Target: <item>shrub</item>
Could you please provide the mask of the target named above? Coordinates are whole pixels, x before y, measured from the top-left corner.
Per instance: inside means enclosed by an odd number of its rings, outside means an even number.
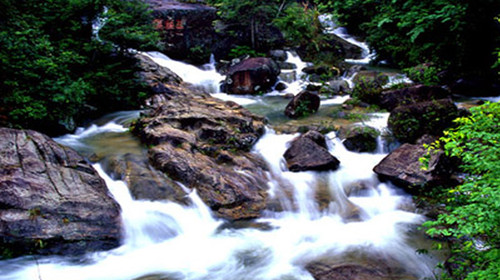
[[[458,157],[462,161],[461,170],[466,173],[466,178],[462,184],[445,192],[447,212],[439,215],[437,221],[429,221],[424,224],[427,228],[427,233],[432,236],[440,235],[452,238],[452,256],[448,261],[452,267],[451,276],[456,279],[498,279],[500,275],[500,185],[500,125],[500,103],[488,103],[471,109],[471,116],[458,118],[456,122],[458,127],[446,131],[444,136],[438,141],[429,146],[430,151],[441,147],[449,157]]]

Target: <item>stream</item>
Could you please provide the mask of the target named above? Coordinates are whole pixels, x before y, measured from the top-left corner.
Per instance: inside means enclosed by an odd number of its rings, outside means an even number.
[[[146,279],[151,280],[213,280],[217,279],[246,280],[313,280],[306,267],[309,263],[320,260],[352,261],[360,264],[383,260],[396,269],[391,279],[433,279],[437,273],[435,266],[444,256],[416,253],[420,249],[431,251],[432,241],[425,238],[418,228],[425,218],[417,213],[411,197],[389,183],[381,183],[371,169],[390,151],[380,138],[377,153],[356,153],[348,151],[334,132],[326,135],[329,152],[341,161],[340,169],[330,172],[290,172],[285,169],[283,155],[289,142],[299,134],[278,134],[269,126],[265,134],[255,145],[252,152],[261,156],[269,167],[269,198],[276,200],[283,211],[266,210],[258,220],[230,223],[215,217],[194,191],[188,190],[192,204],[187,206],[165,201],[134,200],[124,182],[111,179],[97,162],[94,166],[105,181],[111,193],[121,207],[125,233],[122,245],[114,250],[94,253],[81,257],[41,257],[29,256],[0,262],[0,280],[28,280],[89,280],[93,279],[118,280]],[[74,134],[60,137],[55,140],[73,148],[87,156],[98,154],[103,157],[128,153],[146,156],[145,148],[128,132],[127,125],[139,115],[139,111],[113,113],[103,118],[86,128],[81,128]],[[160,53],[146,53],[160,65],[168,67],[186,81],[212,93],[216,97],[237,102],[257,114],[264,115],[273,123],[285,122],[282,111],[288,101],[277,90],[263,96],[232,96],[219,92],[219,83],[224,77],[217,73],[212,62],[200,68],[173,60]],[[388,113],[374,114],[365,124],[384,130],[387,122]],[[322,108],[332,108],[343,103],[347,97],[335,97],[322,100]],[[306,85],[300,78],[288,84],[288,90],[296,93]],[[297,65],[296,76],[305,65],[295,54],[289,53],[289,61]],[[281,186],[290,191],[286,195]]]

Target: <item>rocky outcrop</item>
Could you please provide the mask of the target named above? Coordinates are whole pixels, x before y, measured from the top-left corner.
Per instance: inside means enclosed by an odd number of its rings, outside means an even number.
[[[394,90],[389,91],[385,91],[381,93],[380,102],[380,106],[385,109],[391,111],[399,106],[412,104],[420,102],[442,99],[448,98],[450,96],[449,92],[441,87],[435,86],[416,85],[410,87]]]
[[[230,220],[258,217],[265,205],[266,193],[265,164],[248,151],[264,132],[265,120],[252,114],[234,102],[223,102],[206,94],[194,91],[183,86],[165,85],[165,94],[153,96],[148,102],[149,109],[138,121],[135,126],[135,131],[146,144],[152,146],[149,150],[149,157],[152,164],[171,178],[180,182],[189,188],[196,189],[202,200],[219,216]]]
[[[165,53],[170,57],[178,59],[187,59],[194,63],[204,63],[208,61],[216,40],[216,34],[212,23],[216,18],[216,9],[202,4],[184,3],[171,0],[144,0],[153,10],[152,14],[154,18],[154,25],[161,35],[165,44]]]
[[[161,172],[153,168],[149,163],[147,158],[142,155],[127,153],[122,156],[116,155],[108,157],[102,164],[108,173],[121,180],[126,182],[131,194],[135,199],[142,200],[152,200],[150,201],[162,200],[173,201],[185,205],[189,203],[188,199],[188,195],[178,184]]]
[[[306,266],[306,270],[310,272],[315,280],[384,280],[399,279],[416,280],[418,278],[405,272],[405,268],[399,262],[388,256],[383,257],[379,256],[364,256],[362,260],[353,259],[347,256],[341,260],[328,259],[311,262]]]
[[[306,90],[304,90],[295,96],[288,104],[285,109],[284,114],[288,117],[294,119],[306,116],[317,112],[319,108],[320,104],[320,97],[316,94]]]
[[[440,136],[444,130],[452,125],[452,121],[459,116],[459,112],[455,104],[449,99],[440,99],[442,100],[429,101],[416,103],[397,107],[392,111],[388,121],[388,127],[399,141],[407,143],[415,143],[416,140],[425,134],[436,136]]]
[[[310,131],[292,140],[290,146],[283,155],[286,161],[288,169],[293,172],[307,171],[310,170],[319,171],[336,170],[339,166],[340,162],[328,152],[325,139],[323,135],[316,131]]]
[[[135,56],[138,61],[140,69],[137,73],[142,82],[144,82],[152,87],[154,91],[158,91],[158,88],[163,86],[166,82],[168,84],[179,85],[183,80],[175,73],[168,68],[159,65],[155,62],[149,57],[143,54],[139,53]]]
[[[0,128],[0,199],[0,243],[5,253],[14,256],[20,254],[81,254],[88,251],[107,250],[119,245],[122,226],[119,205],[112,199],[104,182],[90,164],[73,150],[58,144],[46,136],[35,131]]]
[[[273,59],[261,57],[254,58],[248,58],[234,65],[229,68],[224,88],[228,94],[255,94],[269,91],[276,82],[277,78],[280,73],[280,69]]]
[[[427,149],[421,144],[410,144],[406,143],[401,146],[392,152],[387,156],[377,165],[373,169],[376,174],[383,180],[388,180],[397,185],[403,188],[410,193],[417,194],[431,187],[442,185],[450,185],[455,182],[449,178],[454,170],[455,163],[444,155],[442,151],[431,152],[429,160],[428,166],[425,170],[422,163],[418,160],[427,154]]]
[[[342,132],[341,138],[344,138],[343,144],[348,150],[356,152],[374,152],[377,147],[377,139],[379,132],[375,129],[371,127],[365,126],[353,126],[346,129]]]

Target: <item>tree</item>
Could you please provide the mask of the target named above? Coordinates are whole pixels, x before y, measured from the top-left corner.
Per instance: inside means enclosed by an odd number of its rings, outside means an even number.
[[[111,0],[64,0],[42,1],[29,0],[21,1],[2,0],[1,4],[0,37],[0,61],[0,72],[3,82],[0,88],[2,95],[0,103],[0,124],[16,127],[32,128],[51,134],[56,134],[73,130],[76,122],[82,121],[90,113],[99,114],[105,111],[135,106],[144,96],[144,90],[138,83],[134,75],[135,61],[128,51],[130,47],[139,48],[153,46],[157,41],[157,35],[154,31],[145,6],[138,0],[125,1]],[[99,17],[106,17],[107,23],[100,33],[100,40],[95,36],[92,24]],[[105,5],[108,12],[103,14]]]
[[[338,1],[328,1],[332,6],[339,21],[355,34],[363,36],[369,44],[376,52],[380,60],[388,60],[401,67],[408,67],[428,62],[432,62],[442,69],[448,68],[459,74],[491,75],[490,67],[496,61],[493,52],[500,38],[500,26],[492,19],[500,12],[500,2],[492,0],[378,0],[342,0]]]

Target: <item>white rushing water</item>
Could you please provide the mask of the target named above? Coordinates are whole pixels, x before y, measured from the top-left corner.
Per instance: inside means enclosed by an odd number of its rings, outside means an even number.
[[[333,172],[288,172],[284,166],[283,154],[288,144],[296,135],[279,135],[269,129],[252,151],[262,156],[270,166],[270,197],[279,201],[284,211],[268,211],[254,223],[266,225],[263,229],[252,227],[239,229],[221,226],[224,222],[213,217],[208,207],[200,200],[195,191],[191,191],[189,195],[193,202],[191,206],[183,206],[171,202],[134,200],[124,182],[113,180],[98,165],[94,166],[105,181],[111,193],[122,208],[122,217],[125,228],[123,246],[110,251],[89,254],[80,263],[70,259],[52,257],[40,258],[36,262],[30,257],[0,264],[1,280],[37,280],[41,279],[60,280],[129,280],[151,274],[167,275],[172,279],[206,280],[211,279],[282,279],[311,280],[311,276],[304,268],[309,262],[324,258],[340,256],[345,253],[364,252],[385,256],[398,262],[408,273],[418,279],[432,275],[434,261],[426,256],[416,255],[416,249],[406,244],[411,226],[422,222],[423,216],[402,210],[401,206],[411,203],[411,198],[399,192],[389,185],[380,183],[371,170],[386,154],[360,154],[347,151],[338,138],[331,134],[328,143],[330,152],[341,161],[340,170]],[[322,186],[331,198],[322,208],[316,199],[317,189]],[[114,132],[116,128],[110,124],[99,127],[103,131]],[[91,131],[80,133],[80,137],[88,137]],[[291,195],[285,195],[286,190],[291,190]]]
[[[346,29],[342,27],[338,27],[333,20],[331,15],[320,15],[319,17],[321,24],[324,26],[326,34],[327,33],[333,34],[354,45],[358,47],[362,50],[361,57],[360,59],[345,59],[346,62],[356,64],[368,64],[376,57],[376,53],[372,51],[366,43],[358,40],[349,34],[348,34]]]
[[[147,52],[143,54],[149,57],[154,61],[161,66],[167,67],[181,77],[184,81],[197,86],[209,93],[220,93],[220,82],[226,78],[217,72],[214,66],[215,62],[212,57],[210,62],[204,65],[200,68],[180,61],[174,60],[159,52]]]

